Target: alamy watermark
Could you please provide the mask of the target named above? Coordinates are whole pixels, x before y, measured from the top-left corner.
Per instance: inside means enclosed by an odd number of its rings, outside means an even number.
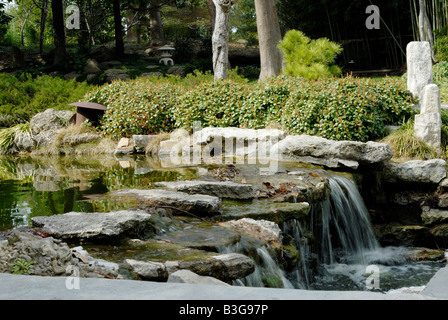
[[[75,5],[69,5],[66,9],[65,11],[68,16],[65,21],[65,25],[67,29],[72,30],[74,29],[79,30],[80,28],[80,12],[79,8]]]
[[[71,275],[70,276],[66,278],[65,285],[68,290],[79,290],[80,288],[80,272],[79,267],[74,266],[72,265],[68,265],[66,269],[66,273]]]
[[[365,23],[367,29],[372,30],[374,29],[379,30],[380,28],[380,24],[381,20],[380,15],[380,10],[378,6],[374,5],[371,5],[366,8],[366,14],[370,14]]]
[[[368,274],[368,276],[366,280],[366,287],[368,290],[372,290],[376,289],[376,290],[380,289],[380,270],[378,266],[376,265],[368,265],[366,269],[366,274]]]

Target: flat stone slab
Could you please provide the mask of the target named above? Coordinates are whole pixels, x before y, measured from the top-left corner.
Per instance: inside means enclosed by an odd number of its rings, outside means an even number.
[[[267,200],[260,200],[248,203],[224,202],[223,205],[222,216],[219,217],[223,221],[245,218],[251,218],[257,220],[265,220],[274,222],[280,224],[290,220],[301,220],[307,217],[310,205],[306,202],[293,203],[291,202],[274,202]]]
[[[414,160],[403,163],[386,163],[383,173],[383,178],[385,181],[394,183],[397,182],[429,183],[437,184],[447,177],[446,167],[447,165],[445,161],[441,159],[433,159],[428,161],[418,160]]]
[[[290,135],[271,147],[270,154],[271,158],[275,158],[278,160],[292,160],[320,165],[332,168],[346,168],[356,169],[361,165],[375,164],[389,160],[393,157],[393,152],[387,144],[374,142],[339,141],[335,141],[316,136],[302,135]]]
[[[207,195],[193,194],[193,195],[183,192],[159,189],[142,190],[136,189],[123,189],[114,193],[117,195],[130,195],[140,199],[155,203],[156,205],[176,208],[199,216],[203,216],[220,214],[221,206],[221,200],[217,197]],[[173,214],[182,215],[181,211],[172,210]]]
[[[203,194],[228,199],[246,200],[254,198],[254,190],[252,185],[223,181],[225,182],[215,181],[178,181],[174,182],[159,182],[154,185],[162,187],[172,190],[183,192],[190,194]]]
[[[125,211],[118,211],[103,213],[92,213],[70,212],[62,215],[44,216],[35,217],[31,218],[33,226],[42,228],[53,237],[65,239],[107,239],[128,236],[139,236],[151,230],[151,215],[144,211],[138,211],[129,210]]]

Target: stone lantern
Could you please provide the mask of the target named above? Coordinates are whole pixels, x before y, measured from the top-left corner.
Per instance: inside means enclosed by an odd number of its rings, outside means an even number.
[[[172,64],[170,65],[174,65],[174,62],[172,58],[172,52],[176,49],[174,48],[167,45],[166,45],[162,47],[157,50],[161,52],[161,57],[159,61],[159,64],[163,63],[163,64],[167,65]]]

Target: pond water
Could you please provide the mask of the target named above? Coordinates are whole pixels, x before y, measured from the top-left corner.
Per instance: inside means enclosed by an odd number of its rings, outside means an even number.
[[[160,161],[142,156],[117,159],[111,156],[91,157],[27,157],[5,156],[0,158],[0,231],[16,228],[31,228],[31,218],[36,216],[61,214],[73,211],[84,212],[103,212],[130,208],[140,205],[135,199],[112,198],[107,196],[108,192],[121,189],[130,188],[147,189],[154,182],[198,179],[209,167],[200,167],[164,168]],[[305,264],[298,265],[296,269],[285,272],[275,265],[266,248],[257,248],[259,262],[256,273],[246,279],[235,281],[234,285],[262,286],[267,283],[261,279],[274,275],[278,281],[272,286],[321,290],[366,290],[366,280],[369,275],[366,271],[366,264],[348,263],[342,259],[323,263],[319,267],[319,274],[313,277],[313,281],[309,280]],[[381,277],[381,289],[385,291],[404,287],[425,285],[442,265],[438,262],[412,263],[408,261],[390,262],[398,257],[401,248],[369,248],[378,255],[391,257],[377,264]],[[116,261],[121,261],[126,258],[131,258],[130,253],[138,251],[138,258],[144,260],[145,255],[155,258],[154,252],[147,248],[139,252],[132,244],[121,247],[89,247],[94,251],[99,251],[99,257]],[[224,203],[224,214],[238,215],[240,207],[233,202]],[[221,252],[239,252],[239,247],[216,249]],[[257,172],[256,168],[246,168],[249,177],[252,169]],[[295,226],[293,232],[298,234],[300,226]],[[243,203],[248,211],[256,209],[255,204],[252,209],[247,209],[248,203]],[[302,247],[300,249],[305,252],[310,248]],[[175,256],[182,253],[169,253]]]

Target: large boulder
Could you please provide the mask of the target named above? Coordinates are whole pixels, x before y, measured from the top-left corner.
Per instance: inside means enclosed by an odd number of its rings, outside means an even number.
[[[62,129],[66,127],[73,116],[74,112],[67,110],[58,111],[51,108],[35,115],[30,121],[30,127],[31,133],[35,136],[41,134],[42,132],[49,131],[53,132]]]
[[[221,182],[217,181],[178,181],[174,182],[159,182],[154,185],[159,186],[172,190],[183,192],[190,194],[203,194],[227,199],[246,200],[254,198],[254,191],[252,185],[248,184],[244,184],[225,181]]]
[[[426,160],[428,161],[420,160],[414,160],[402,163],[395,163],[391,162],[386,164],[383,171],[383,180],[392,183],[400,182],[423,183],[437,184],[447,177],[446,168],[446,162],[441,159]]]
[[[60,215],[34,217],[31,219],[34,226],[39,227],[52,236],[57,238],[66,239],[106,240],[129,236],[138,237],[152,232],[151,219],[151,215],[145,211],[135,210],[128,210],[126,211],[116,211],[104,213],[91,213],[71,212]]]
[[[305,135],[290,135],[271,147],[270,156],[280,160],[292,160],[320,165],[332,168],[346,167],[356,169],[361,165],[365,165],[379,163],[389,160],[393,157],[393,152],[387,144],[374,142],[338,141],[329,140],[321,137]]]
[[[110,83],[111,82],[117,80],[125,80],[130,79],[130,75],[128,74],[126,70],[122,69],[109,69],[104,72],[106,77],[106,81]]]

